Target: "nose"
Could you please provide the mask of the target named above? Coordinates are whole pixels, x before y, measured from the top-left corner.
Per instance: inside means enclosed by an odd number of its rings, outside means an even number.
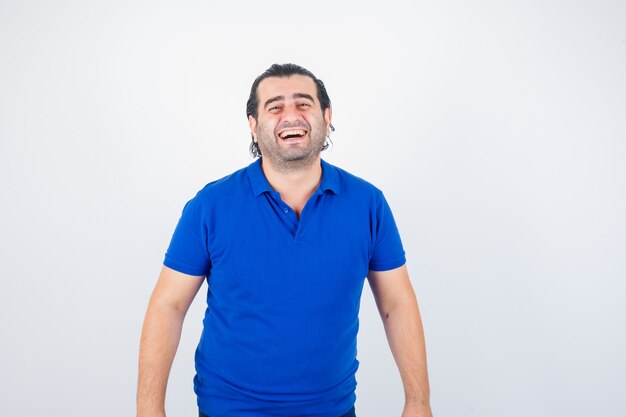
[[[299,121],[297,120],[302,120],[302,117],[300,112],[296,105],[296,103],[292,102],[286,105],[283,112],[283,121],[290,122]]]

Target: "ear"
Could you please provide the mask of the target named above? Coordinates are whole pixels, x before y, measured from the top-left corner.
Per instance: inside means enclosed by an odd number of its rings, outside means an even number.
[[[326,125],[327,129],[326,132],[327,136],[330,135],[330,126],[332,122],[332,111],[330,108],[326,108],[324,112],[324,118]]]
[[[256,143],[256,140],[257,142],[256,135],[257,122],[256,120],[253,116],[249,115],[248,118],[250,129]]]

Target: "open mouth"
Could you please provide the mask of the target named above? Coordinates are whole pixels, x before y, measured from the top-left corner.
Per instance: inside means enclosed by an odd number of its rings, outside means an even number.
[[[278,135],[281,139],[286,140],[298,139],[303,137],[306,135],[307,131],[302,129],[292,129],[290,130],[285,130],[279,133]]]

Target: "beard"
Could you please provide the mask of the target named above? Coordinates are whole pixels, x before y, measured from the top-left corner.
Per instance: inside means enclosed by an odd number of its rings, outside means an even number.
[[[263,158],[269,162],[276,169],[282,171],[290,171],[299,170],[311,166],[318,158],[324,146],[326,138],[325,134],[326,128],[324,121],[317,122],[312,126],[305,122],[301,121],[293,124],[282,124],[273,131],[268,125],[258,125],[257,130],[257,142]],[[301,128],[307,131],[307,136],[303,142],[297,144],[291,145],[284,140],[278,137],[278,131],[286,128]]]

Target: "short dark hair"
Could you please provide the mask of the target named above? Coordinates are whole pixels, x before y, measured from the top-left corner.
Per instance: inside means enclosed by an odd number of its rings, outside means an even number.
[[[252,116],[256,120],[258,116],[258,86],[263,80],[269,77],[289,77],[293,75],[303,75],[312,79],[316,85],[317,91],[317,97],[321,106],[322,114],[326,109],[331,108],[331,102],[325,87],[324,83],[308,70],[296,64],[288,63],[286,64],[274,64],[255,79],[252,85],[246,108],[246,117]],[[261,152],[254,140],[254,136],[250,145],[250,153],[255,157],[261,156]],[[325,143],[323,150],[327,148],[329,144]],[[331,124],[331,130],[335,129]]]

